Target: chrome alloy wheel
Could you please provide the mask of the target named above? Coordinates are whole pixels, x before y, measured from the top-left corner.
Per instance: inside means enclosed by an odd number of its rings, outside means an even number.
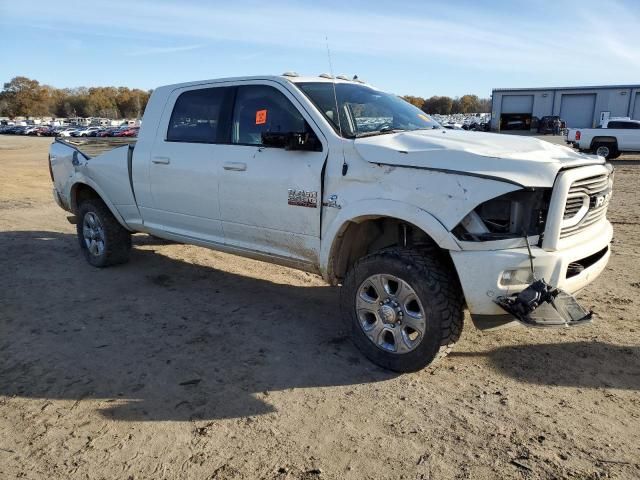
[[[412,351],[420,344],[426,329],[425,312],[416,292],[408,283],[397,277],[385,274],[377,274],[369,277],[359,286],[356,296],[356,311],[359,324],[370,341],[384,351],[401,354]]]
[[[92,212],[89,212],[85,214],[83,221],[83,236],[86,247],[91,254],[95,256],[101,256],[105,250],[105,235],[104,228],[100,220],[96,214]]]

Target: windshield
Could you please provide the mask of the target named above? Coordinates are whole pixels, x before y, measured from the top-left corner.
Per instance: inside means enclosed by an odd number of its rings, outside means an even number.
[[[440,128],[439,124],[421,110],[397,96],[379,91],[364,85],[356,84],[336,83],[334,96],[334,84],[327,82],[305,82],[296,84],[310,99],[333,126],[336,132],[342,131],[342,137],[352,138],[405,131]],[[336,113],[336,96],[340,116],[339,125]]]

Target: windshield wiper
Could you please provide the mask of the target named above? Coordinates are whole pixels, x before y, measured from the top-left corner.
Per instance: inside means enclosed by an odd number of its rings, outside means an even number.
[[[395,133],[405,131],[407,131],[407,129],[391,127],[392,126],[384,126],[376,131],[366,132],[360,133],[356,135],[356,138],[361,138],[365,137],[381,135],[391,133]]]

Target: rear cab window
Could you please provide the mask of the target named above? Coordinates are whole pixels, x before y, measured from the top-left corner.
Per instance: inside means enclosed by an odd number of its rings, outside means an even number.
[[[640,129],[640,122],[624,121],[612,121],[608,123],[607,128],[614,129]]]

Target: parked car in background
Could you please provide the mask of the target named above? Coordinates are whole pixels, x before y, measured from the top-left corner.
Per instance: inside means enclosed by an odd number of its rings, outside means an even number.
[[[57,136],[65,137],[69,137],[78,130],[77,129],[76,127],[67,127],[60,130],[57,134]]]
[[[132,128],[127,128],[123,130],[117,132],[112,136],[119,137],[137,137],[139,129],[139,127],[130,127]]]
[[[101,133],[107,130],[107,128],[105,127],[99,127],[97,128],[92,130],[88,132],[86,136],[89,137],[98,137],[100,133]]]
[[[81,128],[76,131],[75,136],[73,133],[72,136],[85,137],[89,136],[90,133],[95,132],[96,132],[101,129],[101,127],[93,126],[91,127]]]
[[[24,129],[22,132],[22,134],[27,135],[35,135],[38,130],[40,127],[35,125],[31,125],[29,126],[24,128]]]
[[[110,127],[112,128],[107,128],[102,130],[98,132],[96,136],[99,137],[112,137],[116,135],[116,133],[120,131],[120,127]]]
[[[635,153],[640,152],[640,120],[633,120],[626,117],[624,118],[612,118],[606,121],[598,128],[589,128],[569,129],[565,141],[580,151],[594,153],[608,159],[614,159],[618,157],[623,153]]]
[[[31,131],[30,135],[43,136],[53,136],[55,135],[55,131],[53,127],[47,126],[40,126],[32,132]]]

